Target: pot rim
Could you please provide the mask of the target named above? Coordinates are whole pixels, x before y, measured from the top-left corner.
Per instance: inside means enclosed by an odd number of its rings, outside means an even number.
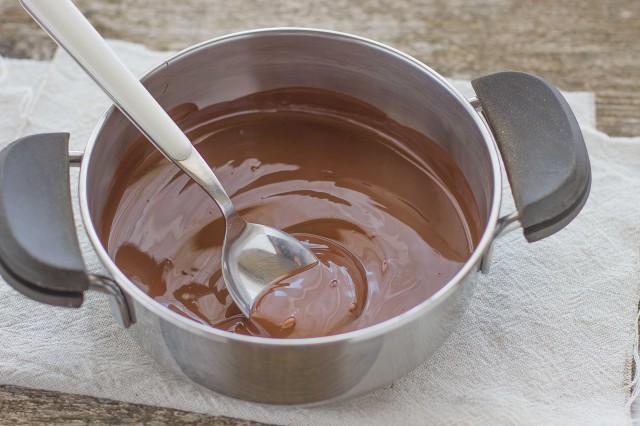
[[[199,323],[176,313],[152,299],[122,273],[101,243],[90,215],[86,190],[93,149],[107,119],[117,108],[112,104],[101,117],[94,128],[86,146],[80,170],[79,189],[80,210],[85,230],[101,262],[113,276],[118,286],[138,303],[163,319],[189,332],[216,340],[241,342],[266,346],[306,347],[348,341],[359,341],[374,338],[412,322],[415,318],[433,309],[453,291],[475,268],[489,249],[494,238],[502,196],[501,190],[502,178],[497,145],[486,123],[467,99],[450,83],[442,76],[420,61],[394,48],[370,39],[342,32],[312,28],[290,27],[274,27],[238,32],[207,40],[177,52],[145,72],[140,78],[142,80],[167,65],[173,60],[207,46],[231,39],[268,34],[286,34],[313,35],[345,40],[382,50],[417,68],[444,86],[466,109],[469,117],[481,132],[488,149],[493,175],[493,195],[487,225],[475,250],[456,275],[433,295],[407,311],[375,325],[341,334],[321,337],[286,339],[239,335]]]

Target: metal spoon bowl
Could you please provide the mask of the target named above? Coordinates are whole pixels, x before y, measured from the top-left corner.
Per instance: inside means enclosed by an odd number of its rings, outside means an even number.
[[[226,230],[222,256],[222,272],[227,287],[233,299],[245,315],[249,314],[252,304],[260,292],[272,282],[313,265],[318,262],[314,254],[293,236],[273,228],[244,221],[238,214],[232,202],[214,173],[177,125],[117,56],[70,0],[20,0],[21,4],[34,19],[85,71],[102,89],[129,120],[168,158],[195,180],[217,203],[226,221]]]

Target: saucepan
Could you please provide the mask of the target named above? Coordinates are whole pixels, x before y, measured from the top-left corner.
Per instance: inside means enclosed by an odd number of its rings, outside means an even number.
[[[142,82],[166,110],[187,103],[205,106],[224,102],[262,91],[285,87],[307,87],[325,89],[351,96],[384,111],[389,117],[432,138],[456,163],[467,180],[477,204],[483,232],[475,251],[457,274],[435,294],[408,311],[374,326],[338,335],[300,339],[277,339],[232,334],[192,321],[155,302],[121,272],[101,242],[97,230],[111,184],[122,157],[139,133],[115,107],[109,108],[97,124],[82,156],[68,154],[68,134],[42,134],[25,137],[7,146],[0,155],[0,268],[7,283],[28,297],[55,306],[80,307],[85,290],[97,290],[109,295],[115,318],[148,354],[169,370],[208,389],[237,398],[271,404],[311,404],[344,399],[375,390],[406,374],[432,355],[455,328],[470,301],[479,273],[488,273],[493,242],[508,229],[519,226],[530,243],[558,232],[576,216],[588,198],[591,176],[588,155],[576,119],[560,92],[542,78],[519,72],[503,72],[480,77],[472,82],[477,97],[467,99],[447,81],[422,63],[390,47],[357,36],[314,29],[280,28],[238,33],[198,44],[169,58],[144,75]],[[79,202],[84,226],[95,251],[111,276],[88,274],[82,260],[73,219],[69,185],[69,167],[80,164]],[[505,167],[515,201],[515,211],[500,216],[502,179],[501,162]]]

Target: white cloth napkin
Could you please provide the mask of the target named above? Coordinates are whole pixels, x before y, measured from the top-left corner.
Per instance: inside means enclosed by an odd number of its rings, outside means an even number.
[[[593,183],[589,201],[577,219],[557,235],[532,245],[527,244],[520,232],[513,232],[497,242],[490,275],[482,277],[470,307],[461,324],[434,357],[392,385],[356,399],[313,408],[267,406],[240,401],[204,391],[163,370],[114,324],[103,296],[90,294],[81,310],[48,307],[27,299],[0,282],[0,383],[76,393],[275,423],[316,424],[541,423],[583,424],[588,423],[630,423],[629,402],[636,323],[640,293],[640,138],[612,138],[595,130],[594,98],[588,93],[566,93],[567,98],[579,117],[592,161]],[[0,64],[0,143],[5,144],[19,136],[37,132],[70,131],[72,149],[82,149],[92,129],[109,102],[65,53],[59,51],[50,63],[5,59]],[[112,41],[112,45],[136,74],[166,57],[168,52],[152,52],[138,45]],[[78,224],[82,248],[90,270],[101,268]],[[469,82],[455,82],[464,91],[470,94]]]

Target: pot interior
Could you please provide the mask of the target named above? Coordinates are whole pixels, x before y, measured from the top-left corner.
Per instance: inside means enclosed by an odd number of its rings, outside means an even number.
[[[471,119],[468,102],[456,95],[447,84],[425,67],[399,53],[360,39],[338,34],[306,30],[278,30],[242,34],[199,45],[177,56],[151,72],[144,79],[145,85],[165,109],[170,110],[192,104],[197,109],[232,101],[258,93],[282,88],[299,87],[328,90],[354,98],[380,110],[399,124],[423,134],[433,141],[455,162],[467,181],[477,209],[478,234],[482,235],[487,227],[494,199],[495,175],[486,135],[477,120]],[[91,170],[87,172],[86,199],[92,224],[101,223],[110,190],[120,164],[140,133],[117,111],[112,111],[105,119],[88,153]],[[430,145],[416,145],[411,147],[416,158],[429,156]]]

